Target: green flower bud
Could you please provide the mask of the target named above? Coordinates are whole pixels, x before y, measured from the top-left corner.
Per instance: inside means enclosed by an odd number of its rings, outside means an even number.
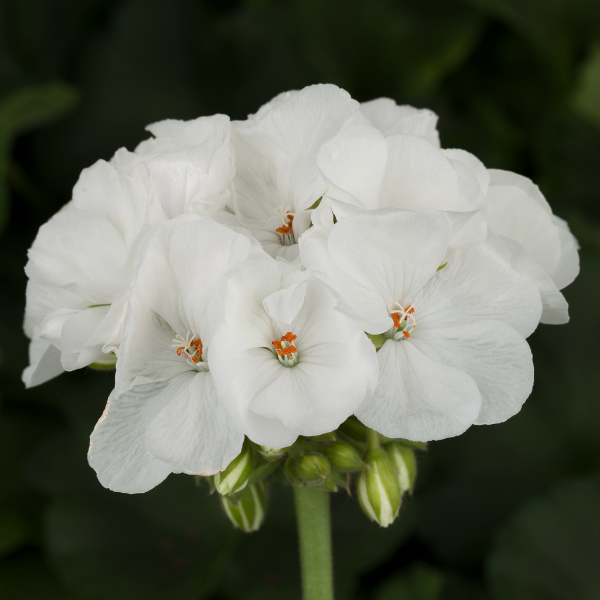
[[[217,473],[214,477],[214,483],[217,490],[220,494],[225,495],[234,494],[244,489],[248,483],[249,478],[253,470],[254,464],[252,448],[248,439],[246,438],[241,452],[227,467],[224,471]]]
[[[411,493],[413,491],[417,473],[416,458],[412,449],[397,443],[391,443],[385,447],[396,471],[401,493],[408,491]]]
[[[263,481],[255,484],[251,484],[246,487],[239,493],[232,496],[221,496],[221,502],[225,512],[232,523],[236,527],[247,533],[257,531],[263,523],[266,509],[267,487]]]
[[[295,467],[297,474],[301,481],[309,485],[317,485],[325,481],[331,473],[331,466],[326,457],[317,453],[313,452],[302,455],[298,460]]]
[[[296,471],[296,467],[298,462],[298,457],[289,457],[286,461],[284,465],[283,471],[285,478],[289,484],[295,487],[301,487],[303,484],[298,475]]]
[[[401,502],[401,494],[397,476],[389,456],[380,447],[376,446],[369,449],[366,457],[367,469],[360,473],[358,480],[357,493],[360,504],[364,512],[371,520],[375,521],[382,527],[387,527],[394,521],[398,514]]]
[[[357,450],[349,444],[344,442],[335,442],[326,446],[325,454],[334,469],[349,472],[365,470],[366,464],[362,459]]]

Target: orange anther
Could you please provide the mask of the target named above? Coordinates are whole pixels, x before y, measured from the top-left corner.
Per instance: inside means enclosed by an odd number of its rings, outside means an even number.
[[[282,345],[280,341],[273,341],[272,344],[276,349],[281,349],[282,347]]]
[[[400,319],[399,315],[396,313],[391,313],[392,319],[393,319],[393,323],[395,328],[399,328],[401,326]]]
[[[293,354],[297,352],[297,348],[296,347],[292,345],[289,349],[291,352]]]
[[[200,359],[196,356],[192,356],[191,358],[194,363],[194,364],[198,364],[200,361]]]
[[[402,332],[405,338],[408,339],[410,338],[410,333],[408,331],[404,331]]]
[[[281,341],[286,341],[289,343],[290,343],[297,339],[297,336],[291,333],[292,332],[287,332],[283,337],[282,335]]]
[[[413,314],[415,310],[414,307],[410,306],[408,310],[407,309],[408,314]]]
[[[181,354],[185,349],[185,347],[178,347],[176,351],[177,356],[181,356]]]

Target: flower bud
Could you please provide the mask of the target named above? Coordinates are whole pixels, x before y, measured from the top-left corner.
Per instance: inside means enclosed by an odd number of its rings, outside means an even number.
[[[296,464],[296,472],[301,481],[310,485],[317,485],[325,480],[331,472],[331,466],[326,457],[317,453],[313,452],[302,455],[298,460]]]
[[[396,518],[401,504],[401,494],[397,476],[389,456],[380,447],[369,448],[366,458],[367,469],[360,473],[358,480],[357,493],[360,504],[364,512],[370,519],[375,521],[382,527],[388,527]]]
[[[363,470],[366,468],[366,464],[362,459],[357,450],[349,444],[344,442],[335,442],[326,446],[325,454],[333,468],[343,471],[350,472]]]
[[[254,466],[253,453],[250,443],[246,437],[241,452],[227,467],[224,471],[217,473],[214,477],[214,483],[217,490],[220,494],[225,495],[234,494],[244,489],[247,485]]]
[[[246,487],[239,493],[232,496],[221,496],[221,502],[226,514],[234,526],[247,533],[250,533],[259,529],[264,520],[266,507],[267,487],[263,481],[255,484],[251,484]]]
[[[396,471],[401,493],[408,491],[412,494],[416,478],[417,471],[415,455],[412,449],[397,443],[391,443],[385,447]]]

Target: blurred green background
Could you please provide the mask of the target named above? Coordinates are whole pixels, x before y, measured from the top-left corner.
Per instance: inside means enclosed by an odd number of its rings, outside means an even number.
[[[24,300],[26,251],[40,226],[66,201],[81,169],[147,137],[144,125],[165,118],[192,118],[221,111],[239,120],[281,91],[319,82],[337,83],[360,101],[382,96],[437,111],[443,145],[472,151],[490,167],[510,169],[534,178],[558,214],[568,220],[581,244],[582,274],[565,292],[571,308],[571,323],[562,327],[540,326],[531,339],[536,369],[535,390],[520,414],[501,426],[474,427],[460,438],[434,443],[419,458],[420,473],[415,496],[406,500],[399,520],[386,531],[368,522],[354,500],[339,492],[333,502],[335,562],[339,600],[600,599],[600,184],[600,3],[596,0],[446,0],[352,2],[339,0],[3,0],[0,4],[0,353],[1,386],[0,449],[0,599],[299,600],[299,574],[291,493],[274,484],[267,521],[261,531],[247,537],[232,530],[213,498],[189,476],[173,476],[151,493],[133,497],[108,492],[100,486],[86,460],[88,437],[111,389],[111,374],[78,371],[26,392],[19,377],[27,362],[27,342],[21,329]]]

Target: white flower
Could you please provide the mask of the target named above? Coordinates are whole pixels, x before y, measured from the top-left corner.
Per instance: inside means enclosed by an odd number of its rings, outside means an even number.
[[[218,311],[212,317],[219,324],[213,337],[210,360],[216,388],[238,427],[253,441],[262,445],[279,448],[290,445],[298,435],[317,435],[334,430],[372,393],[377,381],[377,364],[374,347],[362,331],[346,316],[335,310],[335,300],[323,286],[309,275],[279,261],[263,261],[253,260],[238,265],[225,277],[219,295]]]
[[[517,412],[529,394],[533,383],[533,368],[530,351],[525,339],[537,326],[541,312],[539,291],[529,280],[511,268],[494,236],[476,248],[468,250],[447,249],[452,231],[446,215],[438,211],[405,211],[388,209],[349,215],[332,227],[329,234],[325,227],[303,238],[300,251],[304,264],[336,294],[340,307],[359,323],[381,345],[377,353],[380,369],[379,383],[373,398],[367,399],[354,413],[367,425],[387,436],[426,441],[458,435],[472,424],[494,423],[505,420]]]
[[[484,203],[489,177],[483,164],[471,154],[461,150],[441,150],[422,138],[411,135],[396,134],[385,137],[378,129],[370,125],[358,124],[345,129],[321,147],[317,159],[317,163],[322,176],[327,182],[326,194],[334,199],[367,209],[388,208],[398,208],[414,210],[435,209],[447,211],[452,224],[452,235],[451,246],[456,247],[468,247],[476,245],[486,238],[486,225]]]
[[[424,138],[436,147],[440,147],[439,134],[437,130],[438,116],[432,111],[428,109],[418,109],[408,105],[397,105],[394,100],[387,98],[379,98],[371,101],[361,103],[360,108],[361,112],[367,116],[373,125],[387,136],[400,133]]]
[[[489,227],[498,235],[510,251],[513,267],[531,279],[539,288],[543,304],[542,323],[559,324],[568,322],[568,305],[560,291],[574,280],[579,271],[578,243],[570,232],[566,222],[553,214],[549,205],[537,186],[527,178],[510,172],[498,170],[489,170],[490,184],[486,197]]]
[[[231,184],[235,171],[230,139],[230,119],[224,115],[214,115],[189,121],[167,120],[155,123],[145,128],[156,136],[140,143],[132,154],[123,148],[116,153],[111,162],[126,173],[133,166],[141,162],[148,171],[150,196],[162,207],[167,219],[189,212],[194,212],[212,217],[222,210],[231,196]]]
[[[162,223],[146,235],[139,248],[135,269],[135,281],[126,313],[117,369],[117,386],[109,400],[106,411],[91,436],[89,461],[104,486],[117,491],[135,493],[147,491],[161,482],[172,472],[211,474],[222,471],[241,451],[244,435],[234,424],[218,397],[213,383],[210,332],[213,322],[208,313],[213,293],[222,275],[234,265],[251,257],[268,256],[247,237],[209,219],[185,214],[171,221]]]
[[[229,197],[234,170],[229,137],[230,126],[228,116],[216,115],[187,122],[169,120],[148,127],[157,137],[141,143],[133,154],[122,148],[109,163],[102,161],[83,171],[73,191],[73,200],[41,228],[30,252],[26,271],[29,278],[25,322],[25,333],[32,339],[31,364],[24,372],[23,379],[27,386],[37,385],[59,374],[63,369],[72,370],[106,359],[105,353],[118,350],[122,322],[131,276],[130,265],[139,234],[160,221],[190,211],[213,215],[219,211]],[[220,212],[219,217],[228,223],[235,217]],[[51,343],[58,353],[41,340]]]
[[[26,385],[36,385],[61,372],[57,360],[60,356],[61,367],[70,371],[104,358],[103,346],[112,339],[119,327],[118,319],[107,319],[111,305],[119,294],[121,277],[135,239],[147,220],[153,218],[147,204],[146,182],[143,169],[137,167],[131,175],[126,175],[104,161],[98,161],[95,165],[83,171],[74,189],[72,201],[41,227],[29,253],[29,260],[26,267],[28,277],[25,330],[35,346],[41,348],[38,336],[59,350],[59,354],[48,347],[42,355],[32,352],[33,361],[39,358],[41,362],[33,362],[23,375]],[[42,370],[48,377],[39,377]]]
[[[256,237],[271,256],[293,261],[298,257],[297,240],[310,225],[310,215],[307,211],[322,195],[325,187],[316,165],[316,155],[321,145],[351,123],[368,121],[359,111],[359,104],[350,98],[349,94],[333,85],[314,85],[298,91],[281,94],[245,121],[234,123],[233,141],[236,157],[236,169],[235,186],[237,197],[236,211],[242,224]]]

